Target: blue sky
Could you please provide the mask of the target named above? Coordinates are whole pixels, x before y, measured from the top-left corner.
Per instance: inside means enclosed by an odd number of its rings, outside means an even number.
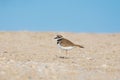
[[[67,32],[98,32],[103,33],[101,32],[108,33],[115,33],[120,32],[120,0],[0,0],[0,31],[26,31],[53,31],[58,32],[56,31]]]

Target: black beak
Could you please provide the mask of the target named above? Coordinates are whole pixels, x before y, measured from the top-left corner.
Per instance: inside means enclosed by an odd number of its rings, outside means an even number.
[[[53,38],[56,39],[57,39],[57,37]]]

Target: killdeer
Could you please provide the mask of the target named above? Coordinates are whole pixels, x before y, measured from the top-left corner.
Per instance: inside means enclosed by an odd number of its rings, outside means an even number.
[[[57,45],[60,46],[58,47],[64,50],[66,50],[66,55],[67,53],[67,51],[75,47],[84,48],[83,46],[76,44],[75,44],[67,39],[66,39],[61,35],[57,35],[54,39],[58,40],[57,41]]]

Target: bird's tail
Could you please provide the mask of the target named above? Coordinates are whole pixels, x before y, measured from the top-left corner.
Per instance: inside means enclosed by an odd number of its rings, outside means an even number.
[[[85,48],[83,46],[75,44],[75,46],[79,47],[80,48]]]

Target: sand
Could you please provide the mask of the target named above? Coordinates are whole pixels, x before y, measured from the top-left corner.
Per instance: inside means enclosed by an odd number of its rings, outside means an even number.
[[[85,33],[71,33],[63,32],[59,33],[53,32],[29,32],[25,31],[23,32],[0,32],[0,80],[120,80],[120,33],[112,34],[105,34]],[[56,40],[52,39],[57,35],[55,34],[60,34],[64,36],[66,38],[77,44],[79,44],[85,47],[84,49],[77,48],[77,47],[73,49],[68,51],[68,54],[65,54],[65,51],[58,48],[56,44]],[[67,58],[62,58],[62,57],[66,57]]]

